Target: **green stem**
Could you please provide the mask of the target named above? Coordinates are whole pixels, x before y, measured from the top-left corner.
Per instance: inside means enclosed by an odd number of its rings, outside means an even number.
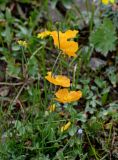
[[[60,51],[58,55],[52,68],[52,72],[53,72],[57,63],[59,59],[61,54],[62,54],[61,51]]]
[[[92,145],[88,135],[87,131],[85,131],[86,133],[87,138],[90,146],[96,159],[97,160],[99,160],[99,158],[98,158],[96,153],[95,150],[95,149]]]
[[[44,47],[42,46],[40,47],[34,52],[33,53],[29,59],[27,63],[28,65],[29,63],[29,62],[38,52],[40,50]]]
[[[94,19],[95,7],[93,1],[92,4],[91,13],[90,26],[90,34],[93,28]]]

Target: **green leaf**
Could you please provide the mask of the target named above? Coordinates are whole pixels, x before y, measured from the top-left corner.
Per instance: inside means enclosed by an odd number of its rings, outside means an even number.
[[[8,62],[7,67],[7,74],[12,77],[20,79],[21,67],[22,66],[18,63],[15,63],[14,59],[11,58],[10,60],[9,58],[9,62],[7,59],[7,64]]]
[[[51,6],[54,10],[56,6],[56,5],[58,1],[59,0],[52,0],[51,2]]]
[[[62,2],[65,8],[70,9],[72,5],[73,1],[71,0],[62,0]]]
[[[81,112],[80,112],[77,117],[78,121],[85,122],[86,122],[87,118],[85,114]]]
[[[116,87],[117,82],[117,78],[116,69],[113,67],[109,67],[111,68],[108,68],[106,72],[108,77],[111,82],[114,88],[115,87]]]
[[[106,81],[105,81],[102,79],[98,77],[95,79],[95,81],[96,85],[100,88],[104,88],[106,85]]]
[[[110,89],[110,87],[106,87],[108,88],[104,88],[102,92],[102,98],[101,96],[102,104],[103,106],[107,101],[108,96]]]
[[[72,126],[69,130],[69,134],[70,136],[74,136],[74,135],[77,131],[77,127],[76,126]]]
[[[12,20],[11,10],[8,8],[6,8],[6,12],[5,15],[8,22],[12,22],[13,18]]]
[[[12,34],[10,26],[6,25],[6,28],[2,35],[3,36],[4,36],[5,40],[9,46],[12,40]]]
[[[115,50],[115,44],[117,39],[116,34],[115,28],[111,21],[108,19],[104,19],[103,22],[104,23],[100,25],[99,28],[96,29],[96,31],[93,31],[90,36],[90,43],[95,47],[96,51],[100,52],[105,56],[107,56],[108,52],[111,51]]]
[[[30,76],[37,77],[38,75],[38,63],[36,58],[34,57],[30,59],[28,63],[28,72]]]

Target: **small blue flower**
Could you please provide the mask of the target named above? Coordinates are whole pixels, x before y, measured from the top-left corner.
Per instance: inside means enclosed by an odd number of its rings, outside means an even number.
[[[80,127],[80,130],[79,128],[77,132],[80,136],[83,132],[83,131]]]

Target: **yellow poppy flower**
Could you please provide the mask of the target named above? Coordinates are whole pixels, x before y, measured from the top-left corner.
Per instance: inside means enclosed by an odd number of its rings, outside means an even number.
[[[60,47],[63,52],[64,53],[68,55],[69,56],[76,57],[76,53],[75,53],[78,49],[78,44],[76,42],[72,41],[65,41],[65,42],[60,44]]]
[[[45,31],[43,32],[38,34],[37,37],[42,39],[50,35],[51,32],[49,31]]]
[[[18,43],[19,45],[25,47],[26,49],[28,45],[26,41],[19,40]]]
[[[52,72],[48,72],[47,74],[48,75],[44,77],[50,82],[56,85],[58,85],[64,87],[70,87],[70,79],[65,76],[59,75],[54,76],[53,77]]]
[[[54,31],[50,34],[53,38],[54,42],[55,47],[56,46],[64,52],[62,53],[68,54],[66,55],[75,57],[77,55],[75,54],[78,49],[78,43],[71,40],[72,41],[68,41],[68,39],[71,39],[75,37],[78,32],[79,31],[73,30],[74,31],[69,30],[64,33],[55,31]]]
[[[48,108],[50,112],[54,112],[56,107],[55,103],[54,105],[53,103],[52,105],[48,107]]]
[[[75,37],[78,32],[78,31],[75,30],[71,31],[73,30],[69,30],[64,33],[60,31],[59,32],[55,31],[49,32],[51,31],[46,31],[39,34],[38,33],[38,38],[43,38],[49,35],[52,36],[52,37],[54,41],[54,45],[63,51],[63,53],[69,55],[67,56],[71,56],[75,57],[76,56],[75,52],[76,53],[78,49],[78,43],[73,41],[74,40],[68,40],[74,38],[75,38]]]
[[[59,42],[60,44],[68,40],[69,39],[75,38],[78,32],[78,31],[75,30],[71,31],[73,30],[69,30],[64,33],[60,31],[59,32],[55,31],[53,31],[49,34],[53,37],[54,43],[57,47],[59,47]],[[68,42],[70,42],[69,40]]]
[[[67,38],[65,39],[70,39],[75,38],[78,32],[77,30],[68,30],[64,33],[62,34]]]
[[[108,5],[109,3],[113,3],[111,4],[115,3],[115,0],[102,0],[102,3],[106,5]]]
[[[61,127],[61,132],[62,132],[66,131],[70,126],[71,124],[70,120],[68,123]]]
[[[68,103],[79,100],[82,96],[82,92],[80,91],[70,91],[69,93],[68,89],[60,89],[55,93],[56,96],[55,100],[56,100],[62,103]]]

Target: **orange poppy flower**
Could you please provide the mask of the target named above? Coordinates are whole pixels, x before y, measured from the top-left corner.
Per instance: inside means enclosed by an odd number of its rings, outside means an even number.
[[[70,126],[71,124],[70,120],[68,123],[61,127],[61,132],[66,131]]]
[[[75,57],[76,55],[76,53],[78,49],[78,43],[73,41],[74,40],[68,40],[74,38],[75,38],[77,33],[79,32],[75,30],[71,31],[73,30],[69,30],[64,33],[60,31],[59,32],[55,31],[49,32],[51,31],[46,31],[39,34],[38,33],[38,38],[43,38],[49,35],[52,36],[52,37],[54,41],[54,45],[63,51],[63,53],[69,55],[67,56],[71,56]]]
[[[64,87],[70,87],[70,79],[65,76],[60,75],[54,76],[53,77],[52,72],[48,72],[47,74],[48,75],[44,77],[50,82],[56,85],[58,85]]]
[[[69,93],[68,89],[60,89],[55,93],[56,96],[55,100],[56,100],[62,103],[68,103],[79,100],[82,96],[82,92],[80,91],[70,91]]]

